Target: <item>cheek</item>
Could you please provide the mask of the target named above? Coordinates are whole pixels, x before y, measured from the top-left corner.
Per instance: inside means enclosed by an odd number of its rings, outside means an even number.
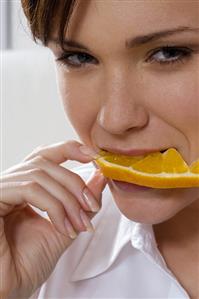
[[[154,78],[150,77],[148,81],[147,88],[147,94],[150,99],[152,99],[154,113],[160,117],[172,126],[176,128],[184,134],[187,135],[188,139],[194,137],[196,138],[199,127],[199,79],[198,72],[194,71],[190,72],[182,72],[178,72],[165,75],[161,74],[157,77]]]
[[[85,141],[92,128],[94,122],[95,122],[98,109],[98,105],[95,101],[96,97],[93,93],[94,88],[91,89],[91,85],[87,82],[91,82],[88,80],[86,81],[80,78],[64,75],[64,72],[59,72],[59,89],[65,113],[67,117],[70,121],[77,134],[79,135],[81,139]]]
[[[199,71],[195,68],[199,65],[199,61],[195,61],[194,66],[192,63],[189,67],[183,66],[178,70],[170,72],[164,72],[154,73],[150,72],[146,74],[145,83],[145,89],[142,94],[145,98],[145,104],[150,112],[155,115],[157,119],[161,120],[171,131],[171,141],[174,134],[172,136],[172,131],[176,134],[177,138],[176,139],[177,144],[180,148],[187,162],[190,163],[199,157],[199,140],[198,136],[199,128]]]

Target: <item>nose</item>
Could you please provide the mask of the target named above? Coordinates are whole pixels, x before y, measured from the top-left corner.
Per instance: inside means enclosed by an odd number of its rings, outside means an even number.
[[[148,113],[141,95],[143,91],[138,83],[134,82],[132,84],[132,78],[129,80],[130,76],[126,76],[123,74],[118,75],[118,72],[116,76],[111,76],[107,78],[103,85],[103,93],[99,96],[103,97],[101,101],[101,107],[97,119],[98,125],[108,132],[112,134],[123,134],[132,130],[139,129],[145,127],[149,120],[149,113]]]

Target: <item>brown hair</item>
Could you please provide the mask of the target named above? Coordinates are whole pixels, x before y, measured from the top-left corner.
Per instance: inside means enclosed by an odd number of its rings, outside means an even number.
[[[42,44],[46,46],[50,38],[53,28],[54,30],[55,22],[58,26],[58,39],[61,46],[63,47],[63,42],[66,30],[71,16],[77,2],[76,0],[21,0],[22,7],[29,24],[29,26],[33,39],[37,44],[38,40],[42,42]]]

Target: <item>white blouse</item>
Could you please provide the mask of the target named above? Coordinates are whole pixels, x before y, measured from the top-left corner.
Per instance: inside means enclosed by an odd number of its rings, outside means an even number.
[[[30,298],[45,299],[77,298],[81,299],[100,298],[148,298],[153,299],[178,298],[182,299],[189,298],[187,293],[180,284],[168,268],[157,247],[152,225],[148,225],[134,222],[126,218],[119,210],[115,204],[108,186],[107,185],[103,192],[102,208],[94,218],[92,222],[95,228],[95,233],[82,232],[78,237],[60,258],[54,270],[46,282]],[[72,169],[77,173],[86,181],[94,169],[93,165],[91,163]]]

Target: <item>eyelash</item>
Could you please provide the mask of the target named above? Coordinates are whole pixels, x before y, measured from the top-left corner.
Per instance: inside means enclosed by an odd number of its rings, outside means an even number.
[[[170,51],[170,55],[174,50],[174,55],[177,51],[177,54],[173,56],[177,56],[179,58],[175,58],[170,60],[160,61],[162,60],[157,61],[159,60],[155,61],[161,65],[169,65],[179,63],[184,63],[184,60],[190,58],[193,52],[193,50],[189,48],[185,47],[179,47],[166,45],[166,46],[159,48],[149,52],[148,55],[151,53],[151,55],[147,58],[146,62],[148,62],[152,63],[156,60],[152,57],[156,54],[161,51],[165,54],[166,53],[167,55]]]
[[[193,50],[189,48],[185,47],[179,47],[166,45],[157,49],[151,50],[153,51],[148,52],[149,57],[146,60],[146,62],[153,63],[155,62],[161,65],[172,65],[178,63],[183,63],[185,59],[187,59],[191,57]],[[69,62],[69,57],[71,57],[75,55],[79,56],[80,55],[84,56],[84,58],[88,58],[89,56],[89,60],[91,60],[95,59],[90,55],[86,53],[82,52],[72,52],[66,51],[59,57],[56,60],[59,64],[73,68],[80,68],[85,67],[88,62],[84,62],[79,64],[79,65]],[[164,53],[164,55],[169,53],[169,51],[171,55],[172,51],[174,51],[174,55],[177,51],[177,53],[175,56],[179,57],[169,60],[165,60],[165,61],[154,59],[153,56],[160,52]]]

